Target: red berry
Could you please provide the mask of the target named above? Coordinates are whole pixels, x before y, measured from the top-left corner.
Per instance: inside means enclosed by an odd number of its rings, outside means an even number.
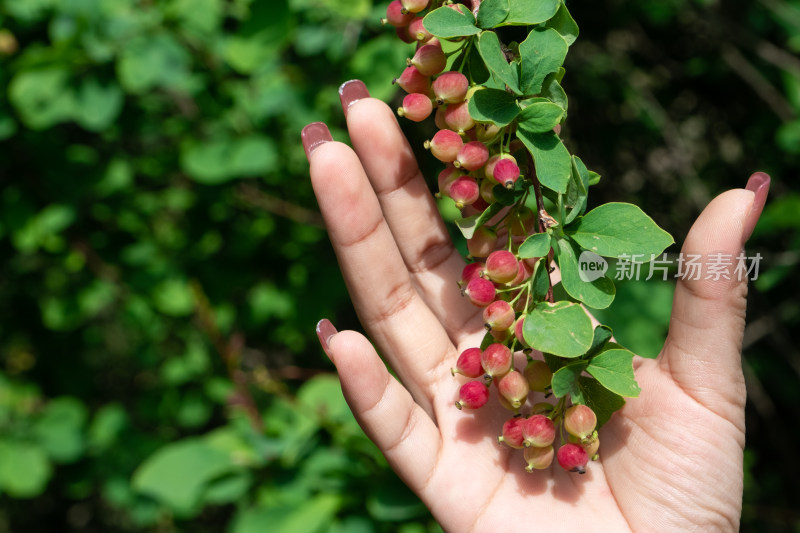
[[[403,105],[397,111],[398,115],[403,116],[413,121],[418,122],[426,119],[432,112],[433,108],[431,100],[427,95],[418,93],[412,93],[405,96],[403,100]]]
[[[531,472],[535,469],[539,470],[548,468],[552,463],[554,455],[554,450],[552,445],[544,447],[529,447],[524,449],[523,456],[527,463],[526,470],[527,472]]]
[[[524,321],[527,315],[523,314],[516,320],[514,330],[517,341],[525,348],[529,348],[530,347],[527,343],[524,338],[522,329],[523,327]],[[536,389],[531,388],[535,391]]]
[[[515,158],[511,155],[507,153],[500,154],[495,154],[489,158],[484,169],[484,172],[487,178],[491,180],[496,181],[494,177],[494,169],[498,162],[504,159],[508,159],[512,161],[516,164]]]
[[[478,170],[485,164],[488,159],[489,155],[488,149],[484,143],[477,141],[465,143],[459,152],[455,161],[453,162],[454,166],[463,168],[470,171]]]
[[[519,269],[519,263],[514,254],[506,250],[499,250],[491,253],[486,260],[486,267],[485,272],[488,278],[498,283],[506,283],[511,281],[517,276]]]
[[[503,158],[498,161],[495,166],[493,172],[493,176],[496,181],[508,189],[513,188],[514,184],[520,175],[520,170],[515,162],[507,158]]]
[[[572,406],[566,410],[564,417],[564,428],[570,434],[581,439],[591,435],[595,429],[597,422],[596,415],[592,409],[585,405],[578,404]]]
[[[523,372],[527,380],[531,390],[538,392],[544,392],[546,388],[551,385],[552,377],[552,372],[549,367],[544,361],[538,360],[532,360],[527,365]]]
[[[436,100],[439,105],[448,104],[456,104],[464,101],[466,95],[469,88],[469,82],[465,75],[459,72],[451,71],[442,74],[433,81],[432,87]]]
[[[399,77],[392,81],[408,93],[417,93],[428,94],[430,91],[430,77],[423,75],[415,66],[408,66]]]
[[[461,353],[457,360],[455,368],[451,368],[451,372],[454,376],[457,373],[469,378],[477,378],[483,375],[483,369],[481,363],[481,350],[478,348],[468,348]]]
[[[498,437],[498,442],[504,443],[509,446],[516,449],[520,449],[524,447],[522,433],[522,424],[525,420],[520,417],[515,417],[508,420],[503,424],[501,436]]]
[[[407,27],[415,17],[413,14],[403,12],[403,7],[400,0],[393,0],[387,7],[386,17],[380,21],[384,24],[387,23],[396,27]]]
[[[439,174],[438,179],[439,195],[449,197],[450,195],[450,187],[456,179],[465,173],[451,165],[447,165]]]
[[[498,383],[498,388],[500,395],[504,398],[516,409],[522,406],[526,401],[529,390],[527,380],[517,370],[512,370],[500,379]],[[523,430],[524,433],[524,425]]]
[[[448,127],[449,128],[461,134],[472,128],[476,124],[469,114],[467,102],[460,102],[462,103],[448,105],[444,112],[444,119]]]
[[[554,423],[547,417],[541,414],[535,414],[528,418],[522,428],[525,446],[544,447],[552,444],[555,438],[556,430]]]
[[[506,330],[512,326],[514,322],[515,315],[514,311],[509,303],[503,300],[496,300],[484,308],[483,315],[484,323],[488,331],[502,331]]]
[[[425,45],[419,48],[412,59],[408,60],[408,64],[416,67],[420,73],[426,76],[430,76],[440,73],[445,68],[447,60],[440,45],[430,45]]]
[[[463,269],[461,279],[458,285],[463,286],[469,283],[473,279],[481,276],[484,268],[484,263],[480,262],[468,263]]]
[[[430,141],[426,141],[425,148],[430,149],[432,154],[439,160],[447,163],[452,162],[456,159],[458,153],[463,145],[463,141],[458,134],[450,130],[443,129],[437,132]]]
[[[418,16],[411,21],[408,27],[409,35],[419,42],[426,42],[430,40],[433,36],[423,25],[423,18],[425,17]]]
[[[467,246],[470,257],[486,257],[490,255],[495,248],[497,243],[497,235],[495,231],[485,226],[482,226],[476,230],[471,238],[467,240]]]
[[[468,297],[473,304],[479,307],[486,307],[495,299],[496,291],[494,284],[486,279],[478,277],[471,280],[463,291],[463,294]]]
[[[483,352],[481,358],[482,366],[486,374],[493,378],[498,378],[503,376],[511,370],[513,355],[510,349],[505,345],[498,343],[491,343]]]
[[[470,205],[479,199],[479,187],[477,181],[471,176],[465,175],[457,178],[450,186],[449,191],[449,195],[455,202],[456,206],[460,209],[467,205]]]
[[[586,451],[580,446],[574,443],[567,443],[560,447],[557,453],[557,459],[562,468],[568,471],[583,474],[586,472],[585,467],[588,461],[589,457]]]
[[[464,384],[459,391],[459,399],[455,404],[458,409],[466,408],[469,409],[477,409],[485,405],[489,397],[489,389],[482,381],[471,381]]]

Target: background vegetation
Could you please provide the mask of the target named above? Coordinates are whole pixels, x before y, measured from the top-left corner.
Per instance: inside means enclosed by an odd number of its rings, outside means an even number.
[[[410,50],[378,23],[387,2],[359,0],[0,0],[0,531],[321,532],[437,531],[438,526],[395,476],[349,414],[332,367],[317,345],[313,324],[327,316],[341,328],[358,328],[310,189],[299,132],[308,121],[325,120],[338,140],[346,140],[336,89],[344,79],[362,78],[376,97],[397,100],[391,82]],[[570,117],[563,134],[570,149],[604,177],[590,202],[618,200],[638,203],[681,242],[691,222],[710,198],[725,189],[743,186],[750,171],[762,168],[774,177],[770,202],[747,250],[763,254],[760,278],[752,285],[744,358],[748,390],[744,531],[800,531],[800,501],[795,485],[800,472],[800,362],[797,264],[800,259],[800,58],[800,0],[600,0],[568,4],[583,33],[567,58],[564,86],[570,97]],[[623,283],[608,320],[623,343],[648,356],[658,353],[668,322],[672,285],[665,283]],[[431,123],[408,128],[417,142],[431,135]],[[421,154],[432,178],[436,164]]]

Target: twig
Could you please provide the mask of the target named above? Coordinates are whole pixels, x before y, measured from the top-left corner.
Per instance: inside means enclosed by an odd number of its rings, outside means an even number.
[[[722,49],[722,55],[723,59],[729,67],[751,87],[772,109],[779,118],[784,122],[789,122],[795,117],[795,111],[789,103],[777,89],[740,53],[738,49],[732,46],[727,46]]]
[[[264,192],[251,185],[242,185],[236,192],[236,197],[241,201],[252,206],[268,211],[273,214],[286,218],[297,223],[323,228],[324,226],[324,221],[320,213],[292,203]]]

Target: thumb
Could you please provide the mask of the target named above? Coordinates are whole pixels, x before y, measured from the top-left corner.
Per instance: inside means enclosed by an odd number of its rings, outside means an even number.
[[[659,361],[681,388],[698,402],[725,418],[732,419],[742,408],[746,397],[741,366],[741,346],[745,322],[748,270],[751,264],[743,250],[744,243],[749,237],[762,211],[771,181],[767,174],[757,172],[750,177],[746,189],[734,189],[719,195],[705,208],[691,228],[681,251],[680,270],[674,298],[669,334]]]

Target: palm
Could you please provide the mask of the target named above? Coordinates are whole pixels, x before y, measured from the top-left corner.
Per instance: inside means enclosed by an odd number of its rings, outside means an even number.
[[[704,530],[736,529],[741,505],[744,388],[738,359],[746,288],[739,284],[722,287],[699,281],[678,285],[670,337],[658,360],[638,360],[636,374],[643,391],[639,398],[628,402],[601,431],[601,461],[592,464],[584,477],[555,468],[527,475],[521,453],[499,445],[494,438],[508,414],[496,401],[469,415],[452,407],[459,383],[448,372],[459,351],[480,343],[482,325],[479,311],[465,303],[453,286],[464,264],[444,228],[411,153],[388,107],[370,98],[349,109],[348,123],[356,154],[337,142],[318,147],[311,159],[312,181],[353,301],[363,324],[404,385],[390,376],[366,338],[353,332],[338,333],[323,324],[320,335],[339,371],[345,395],[359,421],[406,483],[419,495],[447,531],[514,531],[529,523],[554,531],[682,530],[700,526]],[[754,198],[748,191],[731,191],[702,215],[707,219],[686,242],[737,253],[743,232],[717,231],[745,218]]]

